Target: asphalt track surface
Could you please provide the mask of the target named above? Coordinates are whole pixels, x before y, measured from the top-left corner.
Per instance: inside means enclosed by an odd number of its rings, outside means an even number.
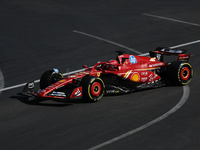
[[[104,0],[98,1],[80,0],[67,2],[63,0],[28,1],[24,0],[1,0],[0,5],[0,85],[1,90],[33,80],[38,80],[43,72],[54,67],[65,73],[68,67],[71,71],[81,69],[83,64],[90,66],[94,65],[98,61],[106,61],[116,57],[115,50],[124,50],[128,53],[135,54],[143,54],[159,46],[175,46],[189,50],[192,55],[189,62],[192,64],[194,71],[193,81],[187,86],[170,86],[156,89],[146,90],[125,95],[111,96],[106,96],[96,103],[87,103],[81,100],[65,103],[66,102],[45,101],[37,104],[29,102],[25,96],[21,95],[22,88],[21,86],[2,91],[0,97],[0,146],[2,150],[19,149],[40,150],[47,149],[51,150],[58,149],[67,149],[71,150],[84,149],[100,149],[104,150],[111,149],[119,150],[124,149],[128,150],[139,149],[158,149],[167,150],[171,149],[192,150],[200,149],[200,130],[199,126],[200,122],[200,111],[199,90],[200,82],[198,76],[200,72],[199,67],[200,61],[199,57],[200,23],[199,14],[200,2],[196,0],[187,1],[165,0],[160,1],[156,0],[152,1],[141,0],[136,2],[131,0],[113,0],[112,2]]]

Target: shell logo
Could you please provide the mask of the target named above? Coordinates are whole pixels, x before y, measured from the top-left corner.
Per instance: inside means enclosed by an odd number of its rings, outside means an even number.
[[[139,74],[135,73],[134,75],[133,73],[132,80],[134,82],[138,82],[140,78]]]

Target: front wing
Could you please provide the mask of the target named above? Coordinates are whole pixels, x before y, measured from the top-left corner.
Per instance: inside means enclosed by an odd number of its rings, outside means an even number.
[[[22,93],[23,94],[33,98],[34,99],[72,99],[81,98],[82,96],[82,87],[80,86],[76,88],[69,90],[68,90],[64,92],[63,90],[61,91],[55,90],[49,93],[44,96],[40,96],[42,95],[40,93],[44,90],[39,89],[37,92],[35,89],[35,85],[34,81],[30,81],[32,82],[28,82],[25,86]]]

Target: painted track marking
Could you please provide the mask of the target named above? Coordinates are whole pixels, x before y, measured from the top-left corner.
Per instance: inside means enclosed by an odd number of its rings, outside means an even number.
[[[183,95],[181,99],[178,104],[169,111],[161,116],[148,123],[126,133],[114,138],[96,146],[89,149],[87,150],[94,150],[98,149],[107,145],[115,142],[119,140],[129,136],[146,128],[164,119],[175,112],[180,108],[181,108],[183,104],[187,101],[190,92],[189,87],[188,85],[184,86],[183,87]],[[110,41],[94,36],[93,36],[89,34],[85,34],[85,33],[83,34],[103,41],[119,46],[131,51],[133,51],[133,49],[131,49],[120,44]],[[21,84],[20,84],[13,86],[11,86],[6,88],[0,89],[0,92],[16,88],[21,87],[27,84],[25,83]],[[177,48],[179,47],[188,45],[198,43],[200,42],[200,40],[196,40],[198,41],[195,41],[179,45],[170,47],[171,48]],[[85,69],[80,69],[68,73],[62,74],[64,75],[71,74],[82,71]],[[145,56],[149,54],[150,53],[146,53],[142,54],[139,52],[141,55],[139,56]],[[78,31],[74,30],[74,32],[82,34],[83,32]],[[40,81],[41,80],[35,80],[36,83]]]
[[[181,100],[170,110],[161,116],[153,120],[146,124],[141,126],[126,133],[112,139],[105,142],[94,147],[87,149],[90,150],[95,150],[105,146],[113,143],[127,137],[136,133],[144,129],[148,128],[148,127],[157,123],[174,113],[180,108],[182,107],[185,102],[186,102],[188,98],[190,93],[190,89],[188,85],[184,86],[183,87],[183,94]]]
[[[171,48],[172,48],[172,49],[181,47],[194,44],[199,43],[200,43],[200,40],[195,40],[197,41],[194,41],[182,44],[174,46],[168,47]],[[139,55],[141,56],[146,56],[150,54],[148,53],[144,53],[144,54]]]
[[[0,87],[0,93],[3,91],[5,91],[20,87],[27,85],[25,84],[27,83],[24,83],[20,84],[4,88],[1,89]],[[170,47],[171,48],[176,48],[189,45],[193,44],[200,43],[200,40],[195,40],[197,41],[194,41],[178,45]],[[81,69],[77,70],[71,72],[62,74],[64,75],[64,76],[68,74],[71,74],[76,73],[80,71],[84,71],[84,69]],[[140,54],[140,56],[146,56],[150,54],[148,53],[143,53],[145,54]],[[37,83],[41,80],[38,80],[40,79],[36,80],[33,82]],[[76,31],[77,33],[80,32],[80,31],[73,30]],[[92,36],[93,35],[87,34],[90,35],[91,38]],[[96,36],[94,37],[97,39],[98,39]],[[86,34],[85,34],[83,35],[88,35]],[[82,31],[81,33],[83,33]],[[128,48],[127,50],[129,50]]]
[[[195,40],[197,41],[194,41],[182,44],[170,47],[171,48],[177,48],[189,45],[193,44],[200,43],[200,40]]]
[[[4,79],[4,77],[2,71],[0,69],[0,95],[1,93],[1,89],[3,89],[5,84]]]
[[[20,84],[8,87],[0,89],[0,92],[9,90],[20,87],[24,86],[28,83],[23,83],[21,84]],[[86,70],[84,69],[80,69],[78,70],[72,71],[68,73],[64,73],[63,75],[65,76],[69,74],[77,73],[78,72]],[[38,80],[40,79],[36,80],[33,82],[37,83],[41,80]]]
[[[143,54],[141,52],[134,49],[130,48],[118,43],[105,39],[95,36],[90,34],[75,30],[73,30],[73,32],[87,36],[100,40],[106,42],[117,46],[131,51],[136,53],[137,54]]]
[[[144,13],[143,15],[156,18],[167,20],[177,22],[191,25],[200,27],[200,24],[193,23],[180,20],[169,18],[161,16],[160,16],[149,14]]]

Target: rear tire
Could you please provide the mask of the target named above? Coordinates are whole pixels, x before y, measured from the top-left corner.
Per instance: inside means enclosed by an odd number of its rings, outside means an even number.
[[[102,79],[95,76],[87,76],[83,78],[81,82],[82,88],[83,99],[90,102],[96,102],[100,100],[103,96],[105,88],[105,87],[104,83]]]
[[[52,70],[47,70],[49,71],[44,72],[41,77],[40,80],[40,88],[43,89],[44,89],[50,85],[62,79],[63,77],[64,76],[60,73],[57,73]]]
[[[193,70],[191,64],[188,63],[188,62],[174,61],[176,62],[172,62],[169,66],[168,70],[167,71],[167,77],[170,82],[171,83],[175,85],[186,85],[191,81],[193,74]]]

